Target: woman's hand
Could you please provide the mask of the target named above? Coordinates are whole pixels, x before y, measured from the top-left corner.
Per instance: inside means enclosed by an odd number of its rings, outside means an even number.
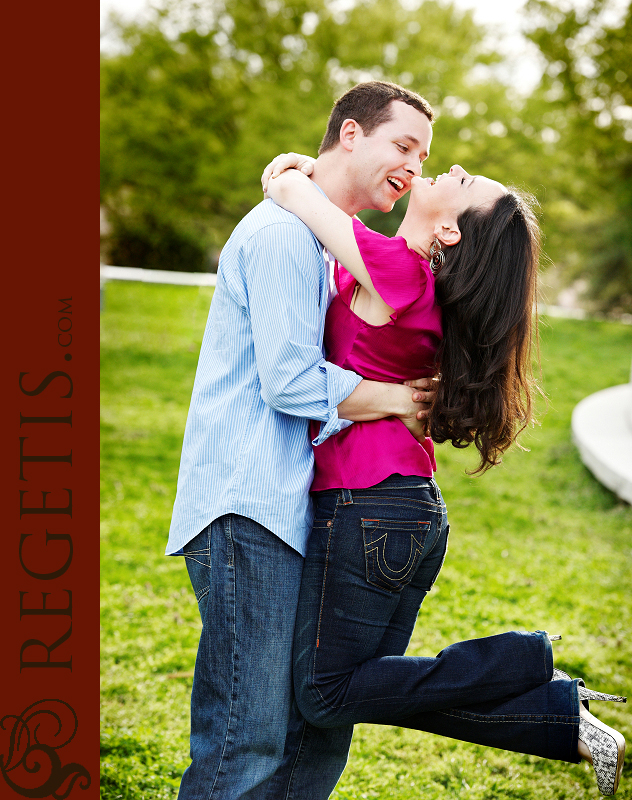
[[[286,171],[282,171],[276,176],[271,176],[268,182],[266,196],[271,198],[278,205],[300,216],[300,211],[307,211],[309,199],[318,201],[316,190],[310,178],[300,171],[291,168]]]
[[[264,195],[267,193],[269,179],[276,177],[286,170],[295,169],[308,176],[312,174],[315,161],[312,157],[295,153],[285,153],[279,155],[268,164],[263,173],[261,178]]]

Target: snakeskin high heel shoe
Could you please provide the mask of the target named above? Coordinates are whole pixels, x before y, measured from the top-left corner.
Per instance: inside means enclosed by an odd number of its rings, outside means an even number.
[[[607,694],[587,689],[583,679],[578,679],[577,688],[580,705],[579,739],[587,747],[596,777],[599,791],[606,796],[613,796],[617,791],[624,764],[625,740],[622,734],[599,720],[588,711],[586,700],[601,700],[627,703],[626,697]],[[562,670],[554,668],[551,681],[563,680],[572,681],[572,677]]]
[[[590,752],[591,760],[595,773],[599,791],[606,796],[611,796],[616,793],[624,764],[625,740],[621,733],[606,725],[591,714],[584,706],[580,705],[579,739],[584,743]]]

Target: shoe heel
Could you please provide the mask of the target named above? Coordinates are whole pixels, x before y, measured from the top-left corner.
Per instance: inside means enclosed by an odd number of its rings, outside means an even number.
[[[578,686],[577,685],[579,700],[589,700],[610,701],[614,702],[627,703],[627,697],[603,693],[592,690],[586,688],[583,679],[579,679]],[[564,680],[570,681],[573,680],[570,675],[560,669],[554,668],[551,681]]]
[[[610,701],[623,703],[627,703],[627,697],[608,694],[603,693],[588,689],[578,685],[578,693],[580,700],[591,700]]]

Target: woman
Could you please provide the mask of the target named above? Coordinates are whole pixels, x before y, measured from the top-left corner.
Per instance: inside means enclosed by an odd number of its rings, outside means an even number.
[[[553,668],[550,638],[545,632],[514,632],[452,645],[434,658],[404,657],[420,604],[434,583],[445,557],[449,527],[441,494],[432,476],[435,466],[432,440],[417,442],[397,419],[353,424],[315,449],[315,520],[304,568],[294,644],[295,692],[302,713],[314,726],[335,727],[361,722],[393,724],[575,763],[584,758],[594,764],[600,792],[615,794],[623,765],[624,739],[589,713],[586,699],[621,699],[590,692],[580,682]],[[473,442],[480,453],[479,472],[494,465],[531,418],[530,341],[539,247],[538,225],[526,198],[483,176],[472,176],[457,165],[436,180],[413,178],[408,209],[397,235],[392,240],[373,232],[329,202],[304,174],[291,169],[278,176],[274,162],[263,175],[269,197],[301,218],[336,259],[335,276],[338,292],[328,312],[325,340],[328,360],[371,379],[395,382],[442,371],[436,398],[428,421],[433,440],[464,447]]]

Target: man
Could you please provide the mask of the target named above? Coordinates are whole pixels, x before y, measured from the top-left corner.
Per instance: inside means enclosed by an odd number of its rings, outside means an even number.
[[[355,421],[398,416],[417,438],[424,437],[417,400],[429,400],[429,394],[402,386],[368,381],[323,360],[322,339],[330,288],[329,270],[320,244],[299,219],[266,200],[241,220],[222,252],[216,288],[201,351],[187,424],[167,554],[184,553],[203,622],[192,693],[191,765],[183,777],[179,800],[279,800],[290,797],[311,800],[327,799],[346,763],[352,728],[319,731],[303,721],[292,698],[292,638],[303,560],[312,519],[308,494],[313,472],[312,446],[308,437],[308,419],[322,422],[315,446]],[[387,212],[407,190],[429,152],[433,111],[420,96],[392,84],[373,82],[354,87],[336,103],[312,173],[315,184],[350,216],[366,207]]]

